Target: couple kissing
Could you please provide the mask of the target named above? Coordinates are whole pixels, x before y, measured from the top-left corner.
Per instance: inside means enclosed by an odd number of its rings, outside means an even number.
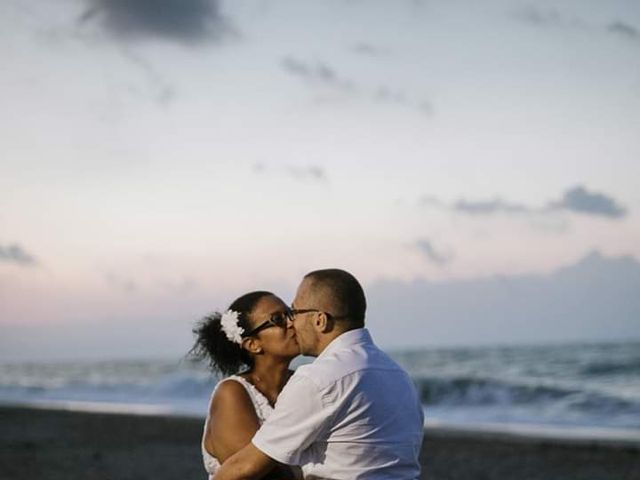
[[[207,359],[212,369],[227,377],[216,386],[212,395],[202,441],[203,461],[211,480],[254,479],[418,479],[420,475],[419,455],[423,438],[423,411],[413,384],[406,372],[374,344],[365,324],[366,299],[361,285],[353,275],[339,268],[311,271],[302,279],[290,309],[277,295],[264,291],[251,292],[235,300],[224,313],[215,313],[203,319],[194,330],[197,340],[192,351],[197,357]],[[316,358],[313,362],[290,371],[290,361],[300,354]]]

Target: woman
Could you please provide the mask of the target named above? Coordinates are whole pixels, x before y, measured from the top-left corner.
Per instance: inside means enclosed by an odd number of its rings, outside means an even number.
[[[292,373],[288,368],[291,360],[300,353],[294,330],[287,325],[289,310],[282,300],[270,292],[256,291],[244,295],[233,302],[224,314],[215,313],[203,319],[194,330],[197,338],[191,353],[198,358],[207,359],[213,370],[230,376],[218,384],[212,395],[202,441],[202,452],[205,467],[211,478],[221,463],[248,444],[259,427],[271,413],[277,397]],[[285,466],[274,469],[269,478],[294,478],[299,475]]]

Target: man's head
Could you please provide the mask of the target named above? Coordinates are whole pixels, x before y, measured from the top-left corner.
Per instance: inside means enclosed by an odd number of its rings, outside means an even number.
[[[366,301],[363,289],[354,276],[344,270],[336,269],[325,269],[311,272],[305,275],[298,289],[292,305],[295,314],[292,321],[295,329],[300,350],[303,355],[317,356],[334,338],[347,331],[364,327]]]

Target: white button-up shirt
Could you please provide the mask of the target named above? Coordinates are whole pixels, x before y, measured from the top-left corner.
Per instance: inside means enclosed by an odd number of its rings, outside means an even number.
[[[366,328],[345,332],[332,341],[313,363],[299,367],[280,394],[273,413],[253,437],[252,444],[278,462],[291,465],[302,465],[305,479],[397,479],[408,480],[420,478],[419,455],[423,438],[423,411],[414,387],[407,373],[374,344]]]

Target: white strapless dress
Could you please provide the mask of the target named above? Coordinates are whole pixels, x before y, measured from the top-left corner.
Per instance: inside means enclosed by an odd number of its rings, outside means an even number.
[[[211,396],[210,403],[219,385],[226,381],[237,381],[245,388],[254,406],[260,425],[268,418],[273,411],[273,407],[269,403],[267,399],[257,388],[244,378],[236,375],[232,375],[218,383]],[[201,445],[204,466],[209,475],[209,479],[211,480],[220,466],[220,462],[206,450],[204,440],[204,432],[203,434]],[[205,423],[204,430],[205,434],[210,420],[208,414]],[[210,405],[208,410],[210,412]]]

